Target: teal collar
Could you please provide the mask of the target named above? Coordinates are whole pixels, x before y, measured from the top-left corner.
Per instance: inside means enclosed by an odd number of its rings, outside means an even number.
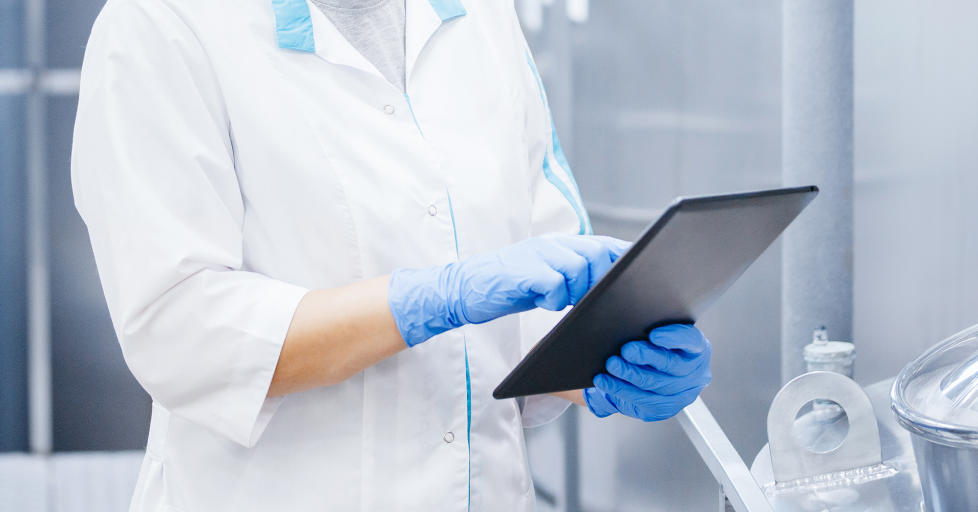
[[[315,51],[315,44],[311,16],[306,0],[271,0],[276,20],[276,31],[277,41],[280,48],[291,49],[311,53]]]
[[[431,6],[443,23],[456,18],[466,15],[467,12],[460,0],[428,0]]]
[[[307,0],[271,0],[276,22],[276,31],[277,41],[280,48],[312,53],[315,52],[315,42],[311,17]],[[443,23],[468,14],[460,0],[429,0],[430,5]]]

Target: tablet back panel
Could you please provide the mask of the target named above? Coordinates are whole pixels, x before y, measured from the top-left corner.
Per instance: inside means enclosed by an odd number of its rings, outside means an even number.
[[[493,392],[496,399],[591,387],[593,376],[604,371],[605,359],[618,353],[623,343],[646,338],[651,329],[671,323],[692,323],[716,299],[730,287],[812,200],[819,191],[816,186],[676,200],[643,234],[633,246],[557,325],[538,343]]]

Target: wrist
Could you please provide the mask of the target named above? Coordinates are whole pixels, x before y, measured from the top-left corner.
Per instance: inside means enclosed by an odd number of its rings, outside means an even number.
[[[464,317],[451,306],[454,301],[450,299],[452,278],[455,270],[449,265],[419,269],[398,269],[392,272],[388,292],[388,303],[398,329],[406,344],[412,347],[438,334],[465,325]]]

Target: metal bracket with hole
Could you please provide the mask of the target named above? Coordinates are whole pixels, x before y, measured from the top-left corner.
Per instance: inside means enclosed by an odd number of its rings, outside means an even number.
[[[857,383],[845,376],[833,372],[817,371],[799,376],[784,386],[775,397],[768,413],[767,426],[773,473],[777,482],[784,482],[856,468],[881,464],[880,438],[876,417],[869,398]],[[835,401],[847,413],[849,424],[849,431],[842,443],[834,449],[824,453],[817,453],[799,445],[792,433],[796,414],[808,402],[819,399]]]

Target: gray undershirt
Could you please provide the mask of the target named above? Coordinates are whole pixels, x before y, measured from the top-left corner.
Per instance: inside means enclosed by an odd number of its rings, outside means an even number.
[[[405,91],[405,0],[311,0],[333,23],[350,44],[375,66],[382,76],[402,91]]]

